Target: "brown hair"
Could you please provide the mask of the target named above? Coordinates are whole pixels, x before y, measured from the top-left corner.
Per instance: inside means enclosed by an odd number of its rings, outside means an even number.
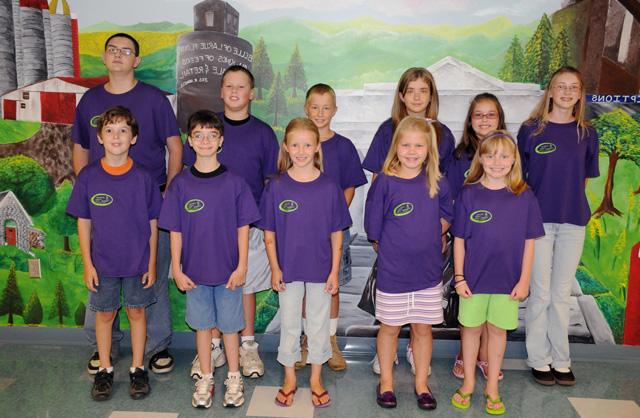
[[[457,159],[461,159],[466,152],[469,156],[469,159],[472,159],[478,146],[479,140],[472,126],[472,116],[476,106],[483,101],[488,101],[494,104],[498,112],[498,130],[506,130],[506,127],[504,111],[497,97],[491,93],[485,92],[475,96],[470,103],[464,125],[463,135],[460,142],[456,148],[453,156]]]
[[[333,97],[334,105],[336,104],[336,94],[334,90],[330,85],[319,83],[314,85],[307,90],[305,100],[305,104],[309,99],[312,94],[319,94],[317,95],[329,94]]]
[[[100,135],[104,126],[110,123],[115,123],[119,121],[123,121],[131,128],[132,136],[137,137],[139,130],[139,126],[134,116],[128,108],[121,106],[116,106],[106,110],[105,112],[101,114],[96,123],[96,130],[98,135]]]
[[[313,133],[316,139],[316,144],[320,144],[320,134],[314,122],[307,118],[293,118],[288,124],[285,130],[285,135],[280,147],[278,158],[278,170],[281,174],[285,172],[294,165],[293,164],[292,160],[285,148],[290,134],[295,131],[300,130],[308,131]],[[319,147],[314,156],[314,166],[322,171],[323,169],[321,148]]]

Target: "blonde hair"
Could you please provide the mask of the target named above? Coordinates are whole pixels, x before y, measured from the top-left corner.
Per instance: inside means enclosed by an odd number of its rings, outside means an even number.
[[[551,95],[551,91],[558,76],[565,74],[572,74],[578,79],[580,87],[580,97],[574,106],[572,114],[577,123],[578,131],[578,141],[580,141],[584,135],[587,135],[587,129],[590,125],[586,119],[586,88],[580,71],[573,67],[569,66],[565,66],[560,68],[553,73],[545,89],[544,94],[530,115],[529,119],[524,123],[528,125],[538,124],[538,126],[532,135],[536,136],[542,133],[549,119],[549,115],[553,108],[553,101]]]
[[[481,141],[471,163],[469,174],[464,184],[472,184],[479,183],[486,175],[480,160],[481,155],[494,155],[500,147],[514,155],[514,163],[506,177],[505,182],[508,190],[517,196],[524,192],[528,187],[522,176],[522,170],[520,157],[514,138],[505,130],[499,130],[490,133]]]
[[[316,140],[316,145],[320,145],[320,134],[314,122],[307,118],[293,118],[288,124],[286,128],[284,138],[280,146],[278,158],[278,170],[281,174],[285,172],[294,165],[288,152],[286,151],[285,146],[291,133],[298,130],[307,131],[313,133]],[[315,167],[323,172],[322,152],[320,146],[315,154],[313,162]]]
[[[305,105],[307,104],[311,95],[315,94],[319,95],[328,94],[332,97],[334,105],[335,106],[337,101],[336,96],[334,89],[330,86],[326,84],[322,83],[318,83],[309,88],[306,93],[305,101]]]
[[[406,116],[399,124],[394,133],[389,151],[383,165],[382,170],[384,174],[397,176],[401,165],[397,153],[398,144],[403,134],[410,131],[422,133],[424,135],[427,146],[427,157],[423,164],[427,180],[427,186],[429,191],[429,195],[432,199],[438,194],[439,190],[438,183],[442,176],[439,170],[439,158],[436,132],[432,122],[423,118],[412,116]]]

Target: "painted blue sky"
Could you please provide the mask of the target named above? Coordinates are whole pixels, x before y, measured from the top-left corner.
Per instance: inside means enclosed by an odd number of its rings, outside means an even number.
[[[242,27],[285,16],[322,21],[341,21],[363,16],[368,16],[391,23],[410,23],[466,25],[482,22],[498,16],[506,16],[516,23],[525,23],[539,19],[540,14],[553,12],[561,7],[562,0],[396,0],[392,3],[386,0],[232,0],[228,2],[240,12],[240,23]],[[176,23],[193,24],[193,5],[198,4],[199,0],[110,0],[106,1],[92,0],[68,0],[71,10],[78,16],[80,28],[104,21],[126,25],[144,22],[170,21]]]

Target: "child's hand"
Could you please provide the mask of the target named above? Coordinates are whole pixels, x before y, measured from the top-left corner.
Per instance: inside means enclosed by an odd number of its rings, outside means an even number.
[[[529,291],[529,284],[520,280],[516,285],[512,291],[510,295],[511,299],[514,300],[523,301],[528,297]]]
[[[276,269],[278,270],[272,270],[271,277],[271,279],[272,289],[277,292],[283,291],[287,288],[283,280],[283,275],[281,269]]]
[[[472,292],[470,290],[466,281],[467,280],[463,281],[459,282],[461,283],[456,283],[455,288],[456,292],[459,296],[464,298],[468,298],[472,296]]]
[[[231,290],[235,290],[236,287],[240,287],[244,285],[246,278],[247,271],[246,268],[242,270],[239,266],[235,271],[233,271],[225,287]]]
[[[196,285],[187,275],[180,271],[181,272],[174,272],[174,280],[178,288],[182,291],[187,292],[195,288]]]
[[[339,277],[338,273],[330,273],[326,282],[325,288],[324,291],[329,294],[334,295],[338,292],[339,288]]]
[[[84,276],[84,280],[85,284],[89,291],[94,292],[98,292],[95,286],[99,286],[99,280],[97,272],[94,266],[90,265],[91,266],[85,267]]]
[[[151,287],[155,284],[156,278],[156,274],[155,269],[150,269],[149,271],[143,274],[141,281],[144,289],[147,289]]]

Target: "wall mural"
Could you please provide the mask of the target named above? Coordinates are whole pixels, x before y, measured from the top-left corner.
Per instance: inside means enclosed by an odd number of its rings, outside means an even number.
[[[228,65],[239,64],[252,68],[257,81],[252,113],[271,124],[280,138],[289,119],[302,115],[305,89],[316,82],[328,83],[336,89],[339,109],[332,128],[350,138],[364,156],[379,123],[388,117],[397,80],[406,67],[425,66],[434,74],[441,101],[439,118],[459,137],[470,98],[486,90],[497,95],[505,108],[509,131],[515,132],[537,102],[552,71],[565,64],[577,66],[584,72],[589,94],[589,116],[601,139],[600,178],[588,182],[587,195],[594,215],[588,225],[584,251],[572,290],[571,341],[601,344],[640,344],[640,12],[625,1],[540,1],[535,10],[505,12],[502,0],[493,1],[495,9],[473,0],[464,6],[435,2],[428,11],[413,2],[400,2],[397,10],[386,14],[382,2],[373,1],[365,12],[361,1],[328,2],[320,12],[312,2],[225,2],[216,0],[138,1],[139,16],[153,4],[155,23],[125,21],[133,17],[115,15],[105,22],[91,21],[107,3],[75,0],[0,0],[0,243],[0,326],[77,327],[83,325],[86,299],[75,220],[64,213],[75,177],[72,170],[70,130],[78,101],[86,90],[105,81],[105,70],[100,58],[106,37],[116,32],[129,32],[140,41],[143,60],[136,72],[137,78],[163,89],[175,107],[181,126],[190,112],[203,106],[219,110],[218,89],[221,74]],[[351,247],[354,279],[341,290],[342,305],[339,334],[355,336],[374,336],[376,329],[374,318],[356,307],[375,255],[361,226],[366,186],[359,189],[351,209],[354,222]],[[258,295],[257,331],[278,332],[277,296],[269,290]],[[170,292],[174,330],[188,330],[184,321],[185,297],[172,285]],[[458,337],[454,329],[437,329],[436,338]],[[508,336],[513,340],[525,339],[522,319],[519,328]]]

